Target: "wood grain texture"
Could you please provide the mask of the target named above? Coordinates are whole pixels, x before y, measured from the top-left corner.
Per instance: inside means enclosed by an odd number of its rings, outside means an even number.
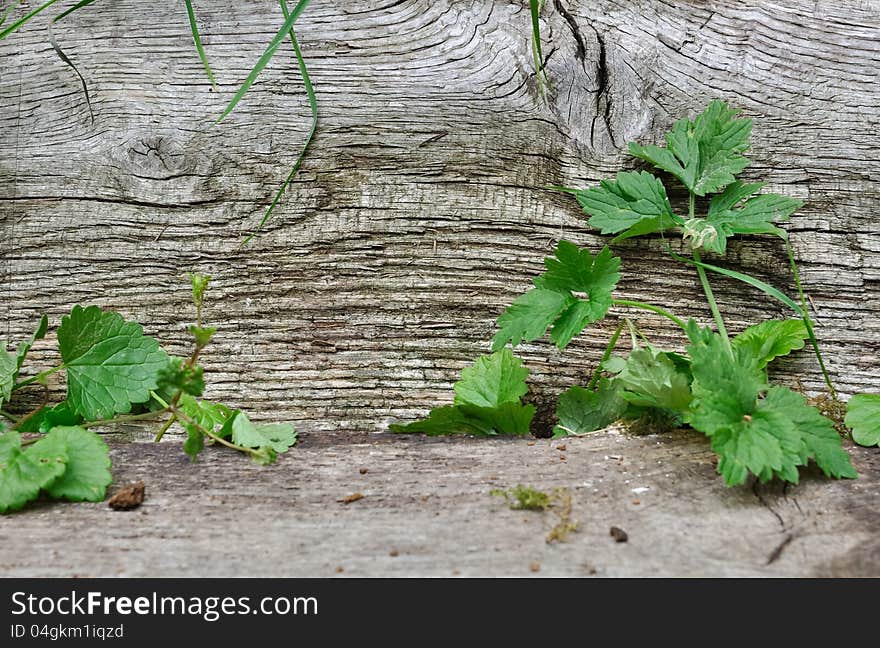
[[[193,46],[183,5],[121,1],[96,3],[67,17],[53,32],[89,84],[95,119],[91,121],[77,77],[53,54],[41,20],[0,42],[0,316],[5,334],[15,340],[29,333],[43,311],[57,318],[77,303],[97,303],[139,320],[173,352],[184,352],[184,327],[192,318],[184,272],[195,269],[215,276],[205,317],[221,329],[205,359],[211,397],[245,408],[257,418],[292,421],[303,434],[304,444],[267,470],[215,449],[191,467],[174,437],[159,445],[130,442],[147,436],[144,428],[130,428],[112,445],[116,485],[144,478],[148,501],[132,513],[118,513],[101,504],[41,504],[0,520],[2,575],[200,576],[357,575],[530,575],[529,564],[541,563],[539,575],[878,575],[878,450],[851,449],[862,479],[835,483],[808,472],[799,486],[725,489],[713,469],[705,440],[691,433],[638,437],[607,431],[590,438],[551,442],[408,439],[382,435],[389,422],[414,418],[451,399],[450,387],[464,365],[487,349],[498,313],[523,290],[559,237],[598,249],[604,241],[586,227],[576,203],[547,186],[585,186],[636,164],[624,153],[627,140],[658,141],[676,118],[699,111],[710,98],[726,98],[755,120],[752,162],[744,177],[806,202],[788,227],[817,316],[829,367],[843,394],[880,389],[880,143],[880,2],[873,0],[708,1],[556,0],[546,3],[541,22],[551,93],[542,102],[531,59],[527,2],[427,0],[315,2],[296,27],[320,101],[320,126],[307,160],[265,231],[243,252],[235,247],[260,218],[293,161],[309,125],[309,110],[292,51],[283,48],[229,119],[211,125],[281,22],[280,8],[270,1],[196,3],[199,26],[222,92],[212,93]],[[691,269],[671,265],[659,239],[621,243],[625,274],[618,296],[660,303],[679,315],[710,319]],[[614,324],[589,329],[562,355],[543,341],[523,347],[537,400],[547,400],[590,373]],[[571,489],[581,529],[566,545],[543,542],[553,516],[510,511],[487,491],[519,483]],[[743,239],[732,243],[726,263],[792,291],[783,247],[772,239]],[[760,294],[713,277],[720,304],[733,330],[785,312]],[[813,357],[804,353],[780,363],[780,380],[800,379],[810,392],[822,388]],[[684,341],[664,320],[636,313],[638,324],[658,343],[680,347]],[[611,524],[626,529],[630,542],[617,545],[608,534]],[[54,360],[47,340],[36,347],[36,364]],[[347,506],[336,501],[359,490],[366,497]],[[225,560],[203,559],[221,543]]]
[[[853,459],[861,479],[833,482],[810,470],[799,485],[725,488],[713,469],[706,441],[698,434],[681,432],[637,437],[610,430],[590,437],[556,441],[402,438],[353,443],[347,434],[318,434],[270,468],[257,467],[222,449],[210,449],[192,466],[176,444],[114,443],[115,487],[143,479],[147,498],[140,508],[123,513],[102,504],[41,503],[18,515],[0,517],[0,559],[4,576],[218,576],[601,576],[880,576],[878,511],[880,455],[876,449],[853,449]],[[547,544],[546,536],[558,518],[551,512],[513,511],[490,490],[524,484],[546,490],[568,488],[579,530],[562,543]],[[609,535],[612,525],[627,531],[628,543],[618,543]],[[356,492],[364,497],[345,505],[342,500]]]
[[[92,5],[67,17],[54,32],[89,84],[96,121],[91,122],[77,77],[52,53],[40,20],[0,43],[0,217],[3,230],[1,315],[9,336],[24,336],[43,310],[56,317],[78,302],[97,303],[138,319],[174,350],[181,350],[183,324],[191,319],[183,273],[194,268],[216,277],[206,316],[222,330],[204,361],[211,377],[211,396],[295,422],[304,431],[382,432],[389,421],[410,419],[447,400],[459,369],[488,347],[496,316],[527,284],[560,236],[597,248],[603,240],[585,227],[577,204],[548,185],[586,186],[635,163],[624,153],[627,140],[656,141],[675,119],[698,110],[712,97],[726,98],[755,119],[753,161],[745,176],[807,203],[788,226],[813,301],[832,374],[844,394],[880,388],[880,246],[878,233],[880,2],[761,2],[549,1],[541,17],[551,95],[543,104],[531,66],[529,11],[525,2],[473,1],[321,2],[309,7],[297,28],[320,101],[320,129],[304,166],[263,235],[246,251],[235,251],[242,235],[256,224],[294,159],[310,120],[292,51],[283,48],[229,119],[210,125],[282,21],[274,2],[206,3],[197,8],[204,43],[222,89],[213,94],[192,45],[184,8],[124,1]],[[616,246],[625,263],[619,296],[662,303],[675,312],[709,320],[692,270],[671,265],[660,240],[638,240]],[[562,356],[543,341],[523,348],[537,393],[548,398],[584,377],[599,353],[611,326],[600,326],[586,333]],[[791,290],[783,248],[777,241],[754,238],[733,243],[727,263]],[[759,293],[715,277],[719,300],[733,330],[786,312]],[[781,365],[814,392],[822,387],[813,357],[805,353]],[[639,314],[636,319],[659,342],[681,347],[682,339],[664,321]]]

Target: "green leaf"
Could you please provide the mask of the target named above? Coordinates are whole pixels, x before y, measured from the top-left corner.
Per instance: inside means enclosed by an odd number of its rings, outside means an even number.
[[[66,401],[51,407],[43,407],[35,414],[20,424],[18,428],[20,432],[40,433],[47,434],[52,428],[60,426],[76,426],[83,422],[82,417],[74,412]]]
[[[263,53],[217,121],[221,121],[231,112],[246,93],[259,75],[273,57],[276,51],[288,34],[301,13],[308,5],[310,0],[300,0],[293,9],[286,17],[284,23],[272,39]]]
[[[192,367],[188,366],[187,362],[180,358],[172,357],[166,366],[158,372],[156,390],[160,396],[171,394],[170,398],[179,391],[195,396],[201,396],[205,388],[202,367],[198,366]]]
[[[496,321],[499,329],[493,341],[493,350],[502,349],[509,341],[513,346],[538,339],[544,335],[547,329],[575,300],[568,294],[535,288],[525,293],[516,299]]]
[[[111,462],[107,445],[100,436],[81,427],[55,427],[48,434],[26,450],[26,454],[44,460],[64,454],[67,458],[66,469],[58,478],[43,488],[53,497],[67,499],[73,501],[87,501],[98,502],[104,499],[107,487],[112,481],[110,470]]]
[[[736,111],[723,102],[715,100],[694,120],[683,119],[676,122],[671,132],[666,135],[666,148],[650,145],[645,147],[632,142],[629,147],[630,153],[675,176],[692,192],[700,196],[719,191],[735,181],[735,175],[741,172],[750,162],[740,154],[748,149],[752,123],[751,119],[735,119]]]
[[[573,192],[584,212],[590,215],[589,225],[600,230],[602,234],[618,234],[614,242],[635,236],[665,231],[681,223],[680,219],[673,214],[664,186],[660,179],[647,172],[619,172],[614,180],[603,180],[598,187]]]
[[[218,90],[214,77],[205,52],[203,46],[192,5],[190,0],[184,0],[186,7],[190,24],[191,31],[196,49],[204,68],[206,74],[215,92],[219,91]]]
[[[534,405],[524,405],[518,402],[505,402],[496,407],[481,407],[470,405],[459,405],[434,408],[426,419],[403,425],[395,423],[389,427],[391,431],[397,433],[424,433],[430,436],[458,434],[466,434],[482,436],[495,435],[527,435],[530,430],[530,424],[535,412]]]
[[[143,335],[143,328],[135,322],[127,322],[117,313],[103,311],[95,305],[85,308],[76,305],[69,316],[64,316],[57,335],[63,362],[67,370],[68,400],[73,410],[88,420],[99,420],[130,411],[132,403],[146,402],[150,397],[149,392],[158,386],[158,372],[168,365],[169,359],[156,340]]]
[[[834,422],[824,416],[814,407],[810,406],[804,396],[787,388],[775,386],[769,389],[763,402],[759,404],[759,409],[772,409],[784,413],[794,426],[803,443],[801,450],[801,464],[806,465],[811,458],[827,476],[838,478],[856,478],[857,474],[849,456],[842,446],[842,439],[835,429]]]
[[[793,351],[804,348],[808,333],[803,320],[770,320],[749,327],[731,341],[734,348],[742,349],[746,353],[756,359],[759,368],[764,368],[775,358],[787,355]]]
[[[798,482],[798,468],[813,459],[826,474],[835,477],[856,477],[855,471],[831,422],[807,404],[803,396],[782,387],[767,387],[765,372],[758,367],[758,360],[745,349],[735,347],[733,355],[726,352],[720,337],[714,333],[712,337],[689,346],[693,376],[691,412],[685,418],[694,428],[710,437],[713,449],[720,457],[718,468],[728,486],[743,483],[751,471],[763,482],[775,476],[794,483]]]
[[[210,401],[197,399],[191,395],[185,393],[179,398],[178,407],[181,413],[195,424],[182,420],[181,424],[188,435],[183,445],[184,452],[194,460],[204,447],[205,435],[200,427],[213,432],[219,427],[223,427],[233,416],[232,410],[224,405]]]
[[[553,431],[554,438],[570,435],[580,435],[604,429],[624,416],[628,403],[621,397],[619,386],[606,378],[601,378],[598,383],[595,392],[579,386],[573,386],[560,395],[556,411],[558,424]]]
[[[462,379],[454,384],[455,397],[454,404],[493,408],[508,402],[519,402],[519,398],[527,392],[526,379],[530,371],[523,366],[522,360],[514,356],[509,349],[503,349],[490,355],[480,356],[473,365],[462,370]]]
[[[199,348],[205,347],[210,343],[213,336],[217,331],[216,327],[200,327],[193,325],[191,325],[188,330],[194,336],[196,344]]]
[[[297,433],[291,424],[263,424],[259,425],[252,423],[244,412],[237,410],[233,412],[231,420],[231,435],[233,443],[250,448],[269,448],[277,453],[284,453],[297,442]]]
[[[7,342],[5,339],[0,339],[0,408],[6,402],[10,400],[16,376],[18,371],[17,367],[16,358],[6,350]]]
[[[586,249],[580,249],[572,243],[564,240],[559,242],[554,257],[545,258],[545,272],[534,279],[538,294],[527,298],[528,293],[517,300],[499,319],[500,330],[493,340],[493,350],[501,349],[509,340],[536,339],[538,329],[546,330],[552,309],[562,303],[551,332],[551,339],[561,350],[589,324],[602,319],[612,305],[612,293],[619,278],[620,257],[613,257],[607,245],[595,257]],[[551,302],[546,293],[554,292],[560,295],[559,301]]]
[[[209,285],[211,280],[211,276],[206,274],[189,272],[187,275],[190,280],[192,292],[192,300],[197,309],[201,309],[204,303],[205,294]]]
[[[845,424],[852,429],[853,440],[860,445],[867,446],[872,446],[880,444],[880,394],[857,394],[850,399],[847,405],[847,413],[845,419]]]
[[[649,346],[632,350],[623,369],[617,376],[616,381],[621,389],[621,397],[628,402],[639,407],[650,407],[677,412],[687,412],[692,397],[690,387],[691,377],[688,371],[674,362],[669,353]]]
[[[9,431],[0,435],[0,513],[17,510],[38,496],[41,489],[48,486],[66,471],[67,454],[61,449],[56,449],[54,453],[45,453],[41,456],[23,452],[19,432]]]
[[[763,184],[747,184],[737,181],[727,187],[723,193],[712,198],[707,217],[689,220],[685,225],[684,237],[692,239],[692,247],[701,248],[721,254],[726,253],[727,239],[735,234],[773,234],[785,239],[788,235],[774,224],[787,218],[795,211],[803,205],[801,201],[777,194],[763,194],[749,198],[741,207],[735,207],[739,202],[761,188]]]
[[[16,370],[14,378],[17,379],[20,371],[28,354],[34,343],[38,340],[44,339],[48,329],[48,316],[42,315],[40,321],[36,330],[28,340],[19,344],[17,348],[16,359]],[[3,348],[5,349],[5,344]]]

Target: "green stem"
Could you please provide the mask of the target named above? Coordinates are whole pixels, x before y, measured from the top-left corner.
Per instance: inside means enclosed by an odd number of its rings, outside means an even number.
[[[15,384],[12,389],[14,391],[26,386],[42,380],[52,374],[66,368],[66,365],[63,363],[51,369],[39,373],[28,379]]]
[[[151,420],[155,419],[168,411],[166,410],[158,410],[156,411],[139,414],[131,415],[123,415],[108,419],[84,422],[79,425],[85,428],[104,425],[109,425],[119,423],[138,421]]]
[[[722,317],[704,269],[698,264],[697,268],[698,275],[719,333],[723,340],[724,345],[728,352],[732,354],[732,350],[728,334]],[[695,192],[689,191],[689,219],[693,220],[695,216]],[[693,256],[695,263],[700,264],[700,257],[697,248],[693,248]]]
[[[612,337],[607,345],[599,364],[596,368],[589,383],[587,388],[591,390],[595,389],[602,371],[602,365],[609,360],[619,338],[625,325],[625,321],[621,321]]]
[[[248,454],[255,455],[259,454],[257,450],[237,445],[228,441],[184,414],[172,405],[171,410],[174,415],[182,421],[189,425],[193,426],[206,436],[218,443],[235,450]]]
[[[19,419],[13,415],[3,410],[0,410],[0,416],[2,416],[13,423],[18,423]]]
[[[158,443],[161,441],[164,435],[170,428],[177,419],[176,414],[172,414],[171,418],[167,420],[163,426],[158,432],[154,438],[154,442]]]
[[[798,292],[801,303],[804,323],[826,384],[833,399],[837,400],[838,396],[826,367],[816,338],[814,332],[813,323],[809,314],[809,309],[802,286],[797,266],[795,261],[792,247],[787,237],[785,239],[786,247],[791,269]]]
[[[622,306],[640,309],[656,313],[670,320],[685,331],[686,325],[684,321],[660,307],[642,302],[630,300],[612,299],[612,305]]]

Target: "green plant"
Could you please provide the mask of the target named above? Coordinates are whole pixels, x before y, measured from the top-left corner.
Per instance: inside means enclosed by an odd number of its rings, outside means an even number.
[[[88,428],[132,421],[165,421],[155,438],[158,442],[174,422],[179,422],[188,435],[182,449],[195,460],[207,442],[223,445],[249,455],[256,463],[269,464],[296,443],[296,430],[289,424],[259,425],[252,422],[244,412],[200,398],[206,386],[198,358],[217,330],[202,323],[202,308],[210,277],[199,274],[190,274],[193,298],[196,309],[196,323],[188,328],[195,346],[189,358],[170,357],[136,322],[125,321],[121,315],[92,306],[75,306],[69,315],[63,317],[56,334],[61,363],[25,379],[19,375],[33,344],[47,335],[49,318],[43,316],[34,334],[11,354],[4,339],[0,344],[0,413],[8,423],[0,423],[0,513],[16,510],[45,491],[50,497],[81,501],[101,501],[111,480],[109,454],[106,442]],[[67,393],[65,401],[51,406],[46,402],[19,418],[5,408],[17,391],[32,385],[42,385],[48,401],[47,377],[62,370],[67,374]]]
[[[685,354],[653,346],[628,319],[620,322],[587,386],[573,386],[559,397],[554,436],[579,435],[598,430],[620,419],[664,421],[671,425],[687,424],[709,437],[712,449],[719,455],[718,469],[728,485],[741,484],[751,472],[763,482],[775,477],[797,483],[799,467],[813,461],[830,477],[857,477],[833,423],[795,391],[768,383],[767,366],[776,358],[802,348],[809,339],[832,396],[837,398],[817,342],[787,235],[777,225],[801,206],[800,201],[776,194],[758,194],[763,184],[742,182],[735,177],[749,164],[743,154],[749,146],[752,120],[736,118],[736,112],[721,101],[714,101],[695,120],[680,119],[667,136],[667,147],[630,145],[630,153],[675,176],[687,189],[689,198],[686,218],[672,209],[663,180],[645,171],[622,172],[590,189],[561,189],[574,195],[590,218],[589,224],[618,241],[638,236],[679,232],[692,257],[688,259],[668,249],[672,259],[695,267],[715,325],[715,331],[679,317],[656,305],[614,298],[621,262],[606,246],[596,256],[568,241],[560,241],[553,256],[545,259],[545,271],[534,280],[534,288],[517,298],[500,317],[492,346],[495,354],[507,352],[506,346],[537,340],[550,330],[550,339],[561,350],[587,326],[604,319],[614,307],[642,309],[661,315],[679,326],[687,342]],[[757,279],[701,261],[700,252],[724,255],[729,237],[739,234],[772,234],[784,239],[801,304]],[[709,283],[707,271],[726,275],[759,289],[792,309],[799,319],[764,321],[731,338]],[[855,398],[847,420],[858,430],[856,440],[877,442],[877,403],[873,396]],[[613,355],[623,329],[629,326],[632,349],[627,355]],[[696,215],[696,196],[708,197],[707,214]],[[418,423],[396,428],[400,431],[422,431]]]

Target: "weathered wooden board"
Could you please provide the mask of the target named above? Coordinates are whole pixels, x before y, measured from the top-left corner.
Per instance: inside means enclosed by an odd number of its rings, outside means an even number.
[[[216,277],[205,316],[221,330],[205,360],[212,396],[266,418],[293,421],[307,444],[273,469],[261,470],[220,452],[191,469],[176,445],[115,445],[116,480],[146,477],[151,498],[141,513],[114,514],[97,505],[45,506],[0,522],[0,561],[11,574],[279,574],[326,574],[340,565],[349,573],[525,573],[531,561],[542,563],[541,573],[848,574],[877,573],[877,451],[855,451],[864,479],[840,484],[810,478],[792,494],[763,493],[784,524],[748,490],[725,490],[713,473],[703,441],[680,435],[631,439],[608,434],[570,442],[566,463],[545,443],[384,439],[387,422],[413,418],[450,399],[450,386],[462,367],[487,348],[496,316],[540,269],[541,259],[561,236],[598,249],[603,239],[587,229],[577,206],[548,185],[584,186],[635,164],[624,152],[627,140],[657,141],[673,121],[719,96],[755,118],[753,161],[745,176],[807,202],[788,226],[817,315],[830,369],[843,394],[880,389],[880,143],[880,1],[664,2],[657,0],[555,0],[546,4],[541,23],[552,93],[542,101],[531,60],[527,2],[429,0],[315,2],[296,27],[319,96],[321,123],[307,160],[266,230],[243,252],[235,248],[257,222],[292,164],[309,124],[309,111],[291,52],[283,48],[228,120],[211,124],[282,21],[279,6],[267,1],[196,3],[204,40],[222,91],[212,93],[193,48],[183,6],[121,1],[96,3],[67,17],[53,32],[89,83],[95,119],[91,121],[77,77],[53,54],[41,19],[0,43],[0,316],[6,336],[27,335],[42,311],[56,318],[76,303],[97,303],[135,317],[174,351],[183,351],[184,325],[192,319],[183,272],[196,269]],[[709,319],[693,273],[670,262],[659,239],[617,245],[626,273],[618,295],[662,304],[680,315]],[[574,487],[584,529],[570,545],[544,546],[543,521],[508,511],[484,493],[492,482]],[[611,324],[595,327],[561,355],[543,342],[522,347],[538,396],[550,398],[592,370]],[[733,243],[726,263],[791,290],[784,251],[777,241],[749,239]],[[780,306],[734,283],[713,279],[731,329],[784,313]],[[810,392],[822,389],[813,358],[805,353],[782,363],[784,381],[799,377]],[[657,342],[679,346],[683,340],[663,321],[637,313],[638,324]],[[238,562],[196,561],[213,539],[223,536]],[[607,526],[618,523],[633,534],[627,545],[610,544]],[[789,532],[796,534],[779,559],[765,568],[767,557]],[[347,507],[334,500],[356,489],[369,496]],[[629,489],[644,482],[652,488],[635,506]],[[622,454],[629,476],[604,454]],[[49,344],[42,344],[34,359],[51,361]]]
[[[5,576],[389,576],[393,575],[628,576],[688,575],[693,576],[880,576],[880,450],[858,449],[852,453],[861,479],[834,483],[810,471],[800,485],[726,489],[714,472],[705,440],[693,432],[636,437],[609,431],[591,437],[557,441],[397,438],[354,443],[344,434],[315,435],[273,467],[259,468],[224,450],[209,450],[193,467],[175,443],[114,445],[113,454],[117,484],[144,479],[148,499],[140,508],[127,512],[113,511],[104,504],[37,504],[27,513],[0,518],[0,562]],[[545,538],[557,518],[552,512],[511,511],[490,489],[526,484],[549,491],[556,487],[570,488],[573,516],[582,526],[564,543],[547,544]],[[609,532],[612,525],[628,532],[628,543],[616,543]],[[348,505],[337,501],[358,492],[365,497]]]
[[[310,119],[292,52],[283,48],[238,109],[222,125],[210,126],[280,23],[280,9],[273,2],[203,3],[197,8],[207,49],[221,85],[221,96],[211,92],[191,43],[184,7],[124,1],[96,4],[71,15],[55,28],[56,37],[81,70],[91,90],[95,121],[91,123],[78,80],[51,50],[41,21],[0,43],[0,214],[3,230],[3,297],[0,314],[10,335],[24,335],[42,310],[57,316],[76,302],[96,302],[135,317],[175,349],[190,313],[183,271],[209,271],[217,279],[206,315],[222,329],[213,352],[205,356],[215,396],[294,421],[305,431],[337,430],[381,432],[391,419],[410,419],[445,399],[461,366],[486,349],[498,312],[526,287],[551,245],[562,236],[596,247],[603,241],[585,228],[576,203],[545,188],[552,184],[586,185],[634,163],[624,154],[627,140],[655,141],[676,118],[699,109],[712,97],[725,97],[756,119],[752,165],[746,175],[808,202],[789,227],[819,319],[832,373],[844,393],[880,388],[880,238],[876,210],[880,193],[880,83],[880,2],[710,2],[604,1],[547,3],[542,24],[552,89],[548,106],[541,101],[531,61],[527,2],[474,1],[322,2],[310,6],[297,27],[320,100],[321,127],[304,167],[265,233],[246,251],[235,251],[243,232],[254,226],[295,158]],[[619,294],[665,304],[677,313],[708,317],[691,269],[671,266],[659,240],[618,245],[626,274]],[[580,379],[596,358],[609,329],[598,326],[560,356],[544,342],[523,348],[538,389],[552,394]],[[775,240],[734,243],[729,261],[783,287],[790,287],[783,248]],[[720,301],[734,328],[785,312],[760,294],[716,279]],[[821,387],[812,357],[806,354],[786,365],[813,391]],[[662,342],[683,343],[665,322],[636,316]]]

